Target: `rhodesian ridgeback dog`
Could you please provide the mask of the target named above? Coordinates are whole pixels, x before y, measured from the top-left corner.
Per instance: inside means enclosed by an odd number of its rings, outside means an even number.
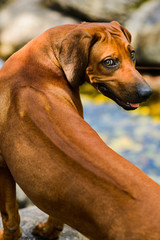
[[[160,240],[160,187],[140,170],[131,163],[116,153],[105,144],[94,130],[84,121],[82,106],[79,94],[79,86],[87,81],[106,96],[111,98],[125,109],[130,110],[136,109],[142,101],[146,100],[151,94],[151,89],[135,68],[135,53],[131,43],[131,35],[126,29],[116,22],[109,23],[87,23],[59,26],[48,30],[38,37],[34,39],[7,60],[0,72],[0,134],[1,138],[0,145],[1,152],[0,165],[0,207],[4,229],[1,230],[0,239],[9,240],[15,240],[20,239],[21,235],[19,224],[20,220],[16,203],[15,182],[19,185],[36,206],[49,215],[48,221],[37,225],[32,233],[51,239],[57,239],[65,223],[76,229],[89,238],[95,240]]]

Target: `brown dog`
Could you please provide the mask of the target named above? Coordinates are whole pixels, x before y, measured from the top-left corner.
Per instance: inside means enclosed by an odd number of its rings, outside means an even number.
[[[1,140],[0,145],[1,149],[0,168],[0,207],[4,229],[1,233],[0,239],[9,240],[15,240],[20,238],[19,217],[17,209],[15,191],[15,180],[32,201],[41,209],[50,215],[47,224],[41,223],[34,229],[34,233],[52,239],[58,239],[59,234],[63,227],[63,223],[66,223],[90,238],[96,240],[160,240],[160,187],[133,165],[113,151],[103,142],[97,134],[83,119],[83,113],[81,101],[79,95],[79,85],[85,81],[89,82],[105,95],[113,99],[126,110],[134,109],[151,94],[151,90],[140,74],[135,69],[135,57],[134,50],[130,44],[131,37],[127,30],[116,22],[109,23],[84,23],[77,25],[68,25],[52,28],[33,40],[11,57],[4,65],[0,73],[0,132]]]

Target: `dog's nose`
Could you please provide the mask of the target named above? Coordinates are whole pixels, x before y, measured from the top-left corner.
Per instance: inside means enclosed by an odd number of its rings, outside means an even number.
[[[144,100],[151,96],[152,92],[153,92],[151,88],[150,88],[148,84],[144,85],[146,86],[141,86],[138,90],[138,95],[140,99]]]

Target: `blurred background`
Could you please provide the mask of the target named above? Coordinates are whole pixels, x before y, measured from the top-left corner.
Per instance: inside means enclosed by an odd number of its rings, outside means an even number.
[[[117,20],[131,32],[132,36],[132,44],[136,50],[137,67],[151,86],[154,91],[154,95],[137,110],[130,112],[125,111],[107,98],[99,94],[88,84],[83,85],[81,89],[85,120],[96,130],[104,141],[113,149],[140,168],[160,185],[160,1],[158,0],[70,0],[0,0],[0,66],[12,54],[33,38],[49,28],[58,25],[72,23],[79,23],[83,21],[97,21],[101,22],[108,21]],[[23,200],[23,194],[19,193],[21,205],[26,206],[28,200]]]

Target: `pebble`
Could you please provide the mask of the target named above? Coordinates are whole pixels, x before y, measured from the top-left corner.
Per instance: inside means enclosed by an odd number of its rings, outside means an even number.
[[[45,239],[40,237],[32,235],[32,230],[40,221],[45,222],[46,222],[48,215],[47,215],[36,207],[35,206],[19,210],[21,221],[21,225],[22,235],[21,240],[40,240]],[[82,235],[78,232],[70,227],[66,225],[65,226],[62,232],[59,240],[87,240],[87,238]],[[2,222],[0,217],[0,230],[2,227]]]

